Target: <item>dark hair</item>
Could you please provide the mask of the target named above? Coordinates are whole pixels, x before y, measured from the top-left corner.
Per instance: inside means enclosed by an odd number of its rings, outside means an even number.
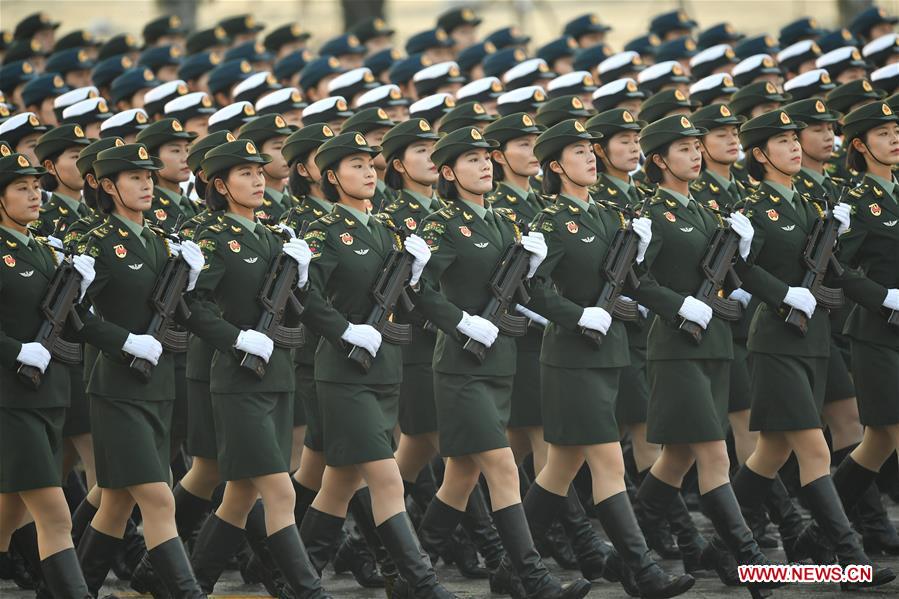
[[[643,167],[647,179],[654,184],[660,184],[664,178],[664,174],[661,168],[654,162],[653,157],[654,155],[664,153],[659,151],[655,151],[646,156],[646,161]]]
[[[608,153],[608,149],[609,143],[614,134],[608,137],[604,136],[601,140],[592,143],[595,145],[599,145],[603,152],[607,160],[609,160]],[[597,154],[596,166],[598,174],[607,172],[606,165],[603,159]],[[595,149],[594,152],[596,154]]]
[[[102,179],[98,179],[98,186],[96,194],[96,205],[98,210],[105,214],[110,214],[113,212],[115,205],[115,201],[111,195],[105,190],[101,186]],[[114,179],[111,177],[104,177],[104,179],[108,178],[115,182],[120,174],[118,173],[112,176],[116,178]]]
[[[301,157],[290,163],[290,172],[288,180],[288,187],[291,194],[298,198],[302,198],[308,195],[311,190],[311,185],[309,179],[298,172],[295,165],[305,161],[305,157]]]
[[[505,181],[505,174],[503,165],[496,161],[493,157],[491,149],[490,154],[490,158],[493,168],[493,180],[495,185],[499,182]],[[507,142],[503,142],[501,145],[494,149],[499,151],[504,154]]]
[[[397,156],[393,156],[387,159],[387,167],[384,178],[385,184],[390,188],[396,190],[403,190],[405,183],[401,173],[399,173],[393,165],[393,161],[400,158]]]
[[[334,171],[330,168],[323,172],[322,173],[322,178],[320,184],[325,199],[333,203],[337,203],[340,199],[340,194],[335,184],[330,182],[327,177],[327,171]]]
[[[436,188],[437,196],[442,199],[451,200],[455,200],[459,198],[458,190],[454,181],[446,180],[441,171],[438,177]]]
[[[82,191],[82,194],[85,205],[92,209],[97,210],[98,194],[98,189],[93,188],[89,183],[87,177],[84,177],[83,181],[84,183]]]
[[[59,188],[59,181],[56,176],[50,173],[48,168],[48,172],[40,177],[39,180],[41,188],[49,192],[53,192]],[[45,157],[43,161],[39,162],[42,167],[44,162],[49,160],[54,165],[61,155],[67,148],[64,148],[59,151]]]
[[[760,181],[765,178],[765,167],[754,155],[753,149],[757,147],[761,148],[761,146],[751,146],[745,150],[745,164],[747,172],[755,180]]]
[[[220,174],[214,176],[208,183],[205,193],[206,206],[211,211],[221,211],[226,210],[228,206],[228,202],[226,197],[215,188],[214,181],[217,179],[223,179]]]
[[[561,176],[550,169],[550,163],[556,161],[558,157],[548,157],[541,165],[543,176],[541,184],[541,190],[544,195],[555,195],[561,192]]]
[[[194,186],[195,191],[198,197],[205,197],[207,188],[207,184],[199,175],[199,170],[198,173],[195,173]]]

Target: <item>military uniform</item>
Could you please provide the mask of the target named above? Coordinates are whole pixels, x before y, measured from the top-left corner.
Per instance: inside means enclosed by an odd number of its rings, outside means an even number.
[[[880,182],[867,175],[859,187],[850,192],[848,200],[853,206],[852,229],[841,237],[839,258],[848,268],[841,284],[845,293],[857,302],[847,320],[844,331],[851,341],[852,369],[856,386],[861,424],[868,426],[884,426],[899,423],[899,403],[896,398],[899,384],[899,329],[886,323],[882,303],[886,289],[899,287],[899,231],[895,226],[899,216],[899,208],[895,187],[890,194]]]
[[[539,358],[543,335],[543,327],[538,323],[529,320],[529,325],[525,336],[516,338],[517,352],[517,360],[516,373],[513,385],[513,394],[512,405],[508,424],[509,428],[542,426]],[[523,222],[532,222],[537,214],[547,206],[548,202],[532,190],[528,190],[524,196],[520,195],[524,191],[513,188],[505,182],[500,182],[494,192],[484,199],[493,207],[509,209]]]
[[[808,236],[820,212],[808,198],[795,193],[791,203],[780,192],[765,181],[748,197],[745,211],[756,229],[749,258],[746,262],[738,261],[737,268],[745,289],[762,302],[753,316],[747,346],[750,352],[751,390],[752,400],[750,430],[785,431],[821,427],[820,413],[823,403],[831,343],[829,314],[823,309],[817,309],[808,323],[808,333],[803,337],[784,322],[786,312],[781,304],[789,286],[800,286],[805,270],[801,258]]]
[[[304,319],[305,324],[322,337],[315,355],[315,382],[322,419],[325,461],[330,466],[344,466],[393,457],[393,430],[396,424],[402,368],[402,354],[399,346],[383,342],[367,373],[363,373],[347,359],[348,347],[340,339],[350,323],[363,324],[373,306],[369,291],[380,274],[384,260],[397,243],[394,235],[371,215],[366,226],[355,213],[337,203],[331,214],[313,223],[305,237],[313,255],[310,270],[310,287]]]
[[[152,206],[145,213],[145,218],[156,226],[168,232],[172,232],[172,229],[179,220],[182,225],[199,214],[203,210],[200,205],[187,197],[158,186],[154,190]]]
[[[23,343],[33,342],[44,319],[40,306],[56,269],[57,261],[52,249],[43,241],[30,236],[26,244],[8,229],[0,226],[0,245],[3,263],[0,267],[0,357],[2,363],[0,370],[0,493],[12,493],[53,486],[61,486],[62,433],[66,410],[70,403],[70,382],[65,365],[52,359],[43,375],[41,384],[36,391],[23,384],[16,373],[19,365],[16,359]]]
[[[403,370],[403,379],[400,390],[399,407],[399,429],[408,436],[436,432],[438,429],[432,363],[437,334],[432,327],[424,328],[426,321],[418,311],[397,314],[397,321],[412,325],[412,344],[402,346]],[[383,207],[378,217],[396,227],[404,229],[408,234],[418,233],[425,218],[445,206],[438,198],[430,198],[429,208],[425,206],[422,198],[406,190],[401,190],[396,199]]]
[[[617,210],[591,203],[586,211],[583,203],[564,195],[558,195],[555,204],[543,210],[546,220],[540,229],[550,251],[538,270],[529,307],[549,320],[543,339],[540,355],[540,375],[544,437],[548,442],[558,445],[586,445],[619,441],[619,431],[615,416],[620,376],[623,368],[629,364],[628,336],[623,322],[614,319],[600,346],[596,347],[580,334],[578,324],[584,308],[594,304],[605,281],[600,267],[618,230],[625,225]]]
[[[650,389],[649,388],[646,367],[646,347],[648,334],[653,315],[648,311],[645,316],[641,311],[637,321],[624,323],[628,339],[630,363],[623,368],[617,397],[616,420],[621,425],[646,423]],[[622,208],[639,206],[643,201],[642,192],[634,184],[627,184],[628,191],[624,192],[607,174],[602,173],[591,195],[597,203],[609,202]]]
[[[304,331],[304,345],[294,351],[295,386],[294,407],[294,427],[306,426],[304,445],[316,451],[322,451],[324,446],[321,425],[321,417],[315,390],[314,371],[314,356],[319,343],[319,337],[305,326]],[[305,226],[327,215],[332,209],[331,203],[319,198],[308,196],[298,202],[296,207],[283,214],[281,222],[292,229],[297,236]]]

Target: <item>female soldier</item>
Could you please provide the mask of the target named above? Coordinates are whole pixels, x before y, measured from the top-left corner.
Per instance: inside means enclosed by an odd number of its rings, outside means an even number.
[[[639,143],[647,158],[645,169],[649,180],[660,185],[650,207],[653,234],[636,298],[657,314],[649,334],[647,352],[650,394],[647,440],[664,445],[659,459],[654,463],[638,491],[639,502],[652,513],[664,513],[694,461],[697,465],[701,503],[717,531],[739,564],[768,564],[743,519],[729,482],[729,461],[724,441],[728,400],[729,364],[734,352],[729,324],[713,315],[711,307],[692,296],[702,281],[701,264],[712,236],[720,223],[716,216],[689,197],[689,183],[699,177],[701,166],[700,137],[708,132],[695,126],[686,116],[671,115],[644,128]],[[751,228],[740,215],[730,218],[745,247],[745,236],[751,237]],[[688,335],[681,328],[691,325],[700,329],[698,335]]]
[[[180,121],[173,118],[165,118],[151,124],[137,134],[136,142],[146,145],[151,155],[159,158],[164,167],[156,174],[153,203],[145,215],[150,222],[168,232],[178,223],[182,224],[197,214],[200,210],[191,200],[182,193],[181,185],[189,180],[191,174],[187,159],[190,145],[198,135],[184,129]],[[176,366],[183,378],[183,363]],[[179,391],[179,404],[181,396],[183,392]]]
[[[294,432],[291,468],[294,472],[292,479],[297,498],[294,511],[298,527],[321,486],[325,465],[321,415],[316,397],[313,367],[319,336],[306,326],[304,346],[294,351],[294,373],[296,388],[294,399]],[[281,152],[289,167],[289,191],[294,206],[282,215],[281,226],[287,227],[293,235],[300,235],[309,224],[328,214],[333,209],[333,203],[323,197],[320,173],[313,160],[319,146],[335,135],[327,124],[311,124],[293,133],[285,140]],[[368,588],[384,587],[384,581],[377,571],[364,543],[358,543],[353,535],[348,535],[334,554],[334,572],[351,570],[359,585]],[[380,547],[371,514],[370,500],[362,501],[354,498],[349,507],[362,510],[355,519],[374,549]],[[310,548],[310,560],[320,573],[331,558],[332,546],[325,552]],[[367,493],[367,488],[358,493]]]
[[[160,168],[159,160],[151,158],[143,144],[125,144],[99,152],[93,168],[99,183],[98,208],[109,216],[103,224],[89,232],[79,243],[79,249],[88,247],[97,264],[97,276],[89,291],[95,315],[86,318],[81,337],[102,351],[95,361],[87,389],[91,404],[91,420],[101,498],[100,507],[79,541],[78,554],[91,593],[96,595],[107,574],[136,501],[143,515],[145,540],[154,569],[175,596],[202,597],[176,530],[173,499],[169,486],[169,433],[174,395],[174,369],[171,354],[163,352],[161,344],[152,336],[143,334],[153,314],[149,298],[171,250],[159,231],[144,227],[143,212],[152,201],[152,172]],[[204,261],[198,247],[186,242],[181,248],[181,257],[190,267],[189,288],[195,282]],[[129,365],[134,357],[154,364],[148,381],[137,378]]]
[[[530,188],[530,178],[540,173],[539,163],[534,155],[534,143],[542,129],[530,116],[523,113],[512,113],[490,124],[484,131],[484,136],[499,143],[498,148],[491,151],[496,189],[487,199],[491,206],[511,209],[523,222],[531,222],[548,203]],[[519,307],[519,311],[531,315],[526,335],[516,339],[517,351],[516,370],[507,433],[512,451],[519,466],[531,452],[535,474],[540,472],[546,463],[547,445],[544,436],[540,397],[539,356],[546,322],[543,317]],[[558,539],[566,544],[570,540],[579,568],[586,579],[593,580],[603,575],[608,548],[595,533],[587,518],[580,500],[572,487],[568,495],[565,507],[558,515],[565,535],[554,536],[550,527],[545,536],[532,529],[537,547],[545,547],[558,561],[561,557],[554,551],[558,545],[554,540]],[[571,110],[571,99],[564,104],[563,113]],[[526,481],[522,488],[525,495],[531,481]],[[525,472],[520,469],[519,476],[526,480]]]
[[[0,236],[3,242],[3,269],[0,273],[0,345],[3,353],[0,373],[0,469],[0,553],[8,552],[11,535],[37,535],[37,546],[44,583],[55,598],[82,599],[89,594],[71,540],[71,523],[66,502],[60,484],[60,453],[66,408],[70,402],[70,376],[42,345],[34,340],[44,320],[40,306],[56,268],[56,258],[51,247],[29,235],[27,224],[39,217],[41,194],[38,178],[47,172],[41,167],[33,167],[22,154],[13,153],[0,159]],[[74,266],[82,278],[80,299],[94,277],[93,260],[87,256],[75,256]],[[17,372],[23,366],[40,369],[41,381],[36,389],[25,383]],[[16,531],[28,513],[34,518],[34,523]]]
[[[748,199],[747,212],[755,230],[750,251],[744,252],[736,267],[746,289],[763,302],[756,311],[748,340],[752,378],[750,429],[760,431],[757,447],[734,477],[734,487],[742,506],[753,510],[765,500],[775,475],[794,451],[799,462],[801,493],[827,540],[833,545],[840,564],[871,564],[851,529],[830,475],[829,452],[821,428],[821,410],[830,344],[830,323],[826,310],[816,310],[816,298],[801,282],[805,273],[802,258],[808,235],[817,220],[825,211],[796,192],[791,179],[801,168],[801,147],[796,133],[806,126],[780,109],[752,118],[741,127],[741,142],[747,154],[747,168],[753,177],[763,182]],[[794,555],[812,555],[819,550],[815,535],[802,533],[794,545]],[[842,588],[885,584],[895,577],[889,569],[875,569],[871,583],[841,583]],[[836,205],[830,217],[839,222],[838,234],[849,228],[849,205]],[[805,314],[807,329],[804,336],[784,320],[792,312]]]
[[[326,466],[320,491],[306,513],[301,528],[303,539],[312,549],[332,545],[344,521],[348,505],[363,480],[370,490],[373,519],[380,537],[414,598],[453,597],[438,581],[432,565],[421,548],[405,510],[400,473],[393,458],[392,442],[402,373],[400,347],[390,343],[382,344],[379,330],[368,324],[354,324],[365,320],[373,308],[370,291],[389,252],[403,249],[413,256],[411,283],[416,284],[430,255],[424,241],[412,234],[401,244],[389,228],[364,211],[374,192],[376,175],[372,161],[381,147],[368,145],[361,133],[348,133],[331,138],[320,146],[314,160],[321,174],[323,193],[336,205],[331,214],[313,223],[306,237],[312,251],[311,283],[303,322],[322,337],[316,356],[315,384],[321,410]],[[364,369],[347,358],[347,346],[370,357],[370,368]]]
[[[210,593],[225,566],[243,539],[247,518],[261,494],[265,509],[266,543],[289,588],[298,595],[318,599],[324,596],[319,578],[311,566],[296,529],[293,514],[294,495],[288,473],[292,428],[293,378],[290,374],[290,349],[273,345],[272,339],[252,328],[259,318],[258,292],[275,259],[282,253],[298,263],[298,286],[306,283],[309,255],[307,246],[300,239],[283,244],[271,230],[255,221],[255,212],[262,203],[265,183],[262,168],[269,160],[251,141],[237,140],[208,150],[201,163],[207,186],[207,209],[225,211],[222,220],[205,228],[197,238],[208,263],[188,301],[192,314],[186,326],[216,349],[211,362],[210,388],[219,474],[226,484],[222,503],[200,529],[191,558],[201,586]],[[266,362],[262,376],[239,364],[250,356]]]
[[[548,257],[539,267],[529,307],[549,319],[540,356],[540,376],[545,438],[549,446],[546,468],[541,470],[523,502],[530,526],[537,531],[547,528],[562,507],[574,477],[586,460],[592,476],[595,510],[606,533],[630,571],[642,597],[668,597],[681,594],[693,586],[692,575],[668,576],[651,558],[627,496],[624,483],[624,465],[614,413],[621,369],[629,363],[626,328],[602,307],[593,306],[606,282],[596,264],[602,263],[618,231],[625,225],[618,211],[590,201],[590,188],[596,183],[596,158],[592,145],[601,138],[575,120],[566,120],[546,130],[537,139],[534,151],[543,168],[543,193],[557,197],[554,205],[542,211],[547,219],[540,230],[548,236]],[[641,263],[652,236],[650,221],[644,217],[632,220],[633,234],[639,236],[636,262]],[[599,333],[603,340],[598,346],[583,337],[579,327]]]
[[[444,480],[423,519],[419,532],[426,543],[436,545],[452,534],[463,515],[470,494],[483,471],[490,492],[494,521],[508,555],[500,569],[516,573],[529,597],[577,599],[589,593],[590,583],[582,578],[565,587],[549,573],[535,549],[521,503],[516,465],[505,434],[515,370],[515,342],[488,320],[472,313],[484,309],[490,296],[488,280],[508,245],[519,242],[530,255],[528,277],[532,276],[547,252],[540,232],[522,236],[513,212],[503,209],[491,210],[484,206],[484,196],[492,190],[492,165],[489,152],[499,144],[486,140],[475,127],[465,127],[446,135],[436,145],[431,158],[439,170],[438,196],[449,205],[424,221],[423,234],[432,251],[432,260],[417,294],[417,308],[440,329],[434,353],[434,385],[441,454],[447,459]],[[463,348],[466,338],[488,347],[482,364]]]
[[[850,112],[845,118],[843,129],[845,143],[849,144],[847,155],[850,168],[865,174],[862,184],[850,193],[850,201],[854,204],[853,229],[841,238],[840,260],[848,267],[842,286],[849,297],[858,302],[847,322],[846,331],[851,341],[852,363],[858,397],[861,422],[865,427],[863,442],[837,467],[833,480],[847,513],[862,495],[877,487],[872,484],[877,472],[899,443],[899,331],[895,319],[899,312],[899,284],[896,261],[899,238],[890,223],[899,215],[895,181],[890,167],[899,163],[899,127],[896,116],[886,104],[876,102]],[[885,316],[892,316],[894,320],[888,324]]]

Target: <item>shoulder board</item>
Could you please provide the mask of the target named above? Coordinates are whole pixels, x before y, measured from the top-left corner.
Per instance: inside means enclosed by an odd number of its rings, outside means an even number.
[[[331,213],[319,219],[318,218],[318,222],[325,226],[330,226],[336,223],[341,222],[341,218],[340,214],[336,213]]]
[[[861,198],[869,189],[870,185],[867,183],[863,183],[848,192],[849,195],[854,197]]]
[[[664,204],[666,199],[666,198],[660,195],[654,195],[650,201],[650,205],[653,206],[660,204]]]
[[[382,211],[373,215],[375,219],[382,223],[386,224],[393,227],[395,224],[390,214],[382,210]]]
[[[445,220],[450,220],[459,214],[460,210],[452,201],[443,208],[435,213]]]
[[[147,228],[157,235],[161,237],[165,237],[167,233],[166,232],[165,230],[159,227],[152,224],[147,223]]]
[[[554,215],[559,213],[564,208],[561,204],[557,203],[553,203],[543,209],[542,213],[543,212],[549,215]]]
[[[88,233],[100,239],[106,237],[114,228],[111,223],[107,221],[90,230]]]
[[[690,189],[697,192],[701,191],[708,185],[707,181],[701,179],[697,179],[690,184]]]
[[[211,225],[205,230],[217,233],[221,233],[227,230],[227,224],[223,222],[218,222]]]

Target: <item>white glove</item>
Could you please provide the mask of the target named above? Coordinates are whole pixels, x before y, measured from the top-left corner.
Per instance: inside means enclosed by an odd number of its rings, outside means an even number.
[[[255,330],[249,329],[240,332],[234,344],[235,349],[260,357],[267,363],[268,363],[274,348],[273,341],[267,336]]]
[[[47,242],[54,250],[57,259],[57,263],[61,263],[65,257],[62,251],[64,247],[62,240],[52,235],[48,235],[46,238]]]
[[[75,255],[72,264],[81,277],[79,302],[83,299],[87,290],[95,278],[95,269],[94,267],[95,261],[93,257],[86,255]]]
[[[532,231],[523,237],[521,242],[525,250],[531,254],[529,265],[529,270],[527,278],[531,278],[547,255],[547,247],[542,233]]]
[[[737,288],[729,295],[729,299],[737,301],[742,305],[744,309],[747,308],[752,298],[751,294],[741,288]]]
[[[141,335],[129,334],[122,348],[123,351],[135,357],[150,361],[154,366],[157,365],[163,350],[161,343],[152,336],[143,334]]]
[[[648,318],[649,313],[649,309],[641,304],[637,304],[637,308],[640,313],[644,318]],[[630,301],[634,301],[633,299],[627,296],[622,295],[618,296],[623,300]]]
[[[639,236],[638,249],[636,259],[636,263],[642,263],[645,253],[649,246],[652,238],[652,232],[651,219],[644,217],[633,219],[632,224],[634,232]]]
[[[464,311],[462,319],[456,327],[461,333],[482,344],[489,348],[494,343],[499,333],[499,329],[489,321],[477,315],[473,316]]]
[[[405,241],[404,247],[407,252],[413,256],[414,260],[411,269],[410,285],[414,286],[418,283],[421,275],[431,255],[430,249],[424,240],[417,235],[411,234]]]
[[[297,285],[297,287],[304,287],[308,279],[308,271],[312,256],[312,254],[305,240],[295,238],[283,244],[282,249],[283,252],[297,262],[299,275]]]
[[[749,219],[743,213],[735,212],[725,219],[730,225],[733,231],[740,237],[739,244],[739,254],[745,261],[749,255],[754,234],[754,228]]]
[[[893,310],[899,310],[899,289],[893,288],[887,290],[887,295],[882,305],[887,308]]]
[[[516,304],[515,309],[518,313],[526,317],[530,320],[539,324],[544,327],[548,325],[548,320],[541,315],[523,306]]]
[[[382,336],[375,328],[369,325],[358,325],[350,323],[340,338],[348,343],[362,348],[375,357],[382,343]]]
[[[190,269],[186,291],[190,291],[194,289],[198,278],[205,264],[205,260],[202,251],[198,245],[192,241],[186,240],[181,243],[181,249],[180,256],[188,265]]]
[[[167,246],[172,256],[178,257],[181,255],[181,251],[182,247],[181,243],[176,242],[172,241],[168,241]]]
[[[578,322],[579,326],[597,331],[604,335],[607,333],[612,321],[612,317],[605,309],[598,307],[586,307],[584,310]]]
[[[23,343],[21,349],[17,357],[17,361],[21,364],[38,368],[43,375],[50,362],[51,358],[50,352],[39,343],[35,342]]]
[[[783,302],[788,305],[801,311],[806,314],[808,318],[811,318],[815,310],[816,304],[816,300],[812,293],[807,288],[801,287],[789,287]]]
[[[832,211],[834,218],[840,223],[838,229],[838,236],[841,235],[850,228],[851,216],[851,207],[845,203],[840,203],[835,205]]]
[[[291,239],[296,238],[296,234],[294,230],[289,226],[284,223],[279,222],[274,226],[282,232],[286,233]]]
[[[704,329],[706,329],[712,318],[713,312],[709,306],[692,296],[687,296],[679,310],[678,315],[685,319],[695,323]]]

